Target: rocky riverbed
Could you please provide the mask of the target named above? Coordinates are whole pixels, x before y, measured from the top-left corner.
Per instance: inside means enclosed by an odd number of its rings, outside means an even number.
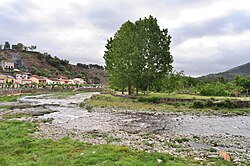
[[[52,95],[42,95],[23,97],[19,99],[19,102],[11,103],[16,106],[11,109],[4,109],[0,110],[0,119],[4,120],[9,115],[29,114],[30,116],[12,117],[21,120],[35,122],[39,124],[39,130],[34,135],[34,137],[41,138],[50,138],[57,139],[68,136],[74,139],[95,144],[104,144],[125,145],[139,150],[152,151],[167,153],[184,157],[190,157],[199,160],[205,160],[208,158],[219,158],[219,150],[226,150],[235,163],[247,163],[250,159],[250,116],[240,116],[230,117],[214,116],[196,115],[177,113],[151,112],[146,111],[124,110],[120,110],[104,108],[95,108],[90,112],[78,106],[85,98],[89,98],[94,93],[84,93],[64,98],[58,98]]]

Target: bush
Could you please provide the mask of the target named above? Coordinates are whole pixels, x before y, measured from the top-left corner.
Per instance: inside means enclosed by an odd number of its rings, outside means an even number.
[[[225,84],[219,83],[214,84],[208,83],[203,85],[202,84],[199,88],[201,89],[199,91],[202,96],[228,96],[227,88]]]
[[[140,97],[138,100],[138,102],[151,103],[158,103],[160,100],[161,99],[156,97],[146,98]]]
[[[213,107],[215,105],[212,100],[206,100],[205,105],[207,107]]]
[[[236,108],[237,107],[235,103],[232,101],[228,99],[223,101],[222,101],[218,103],[215,104],[219,107],[226,108]]]
[[[87,104],[86,106],[85,104],[85,109],[89,110],[87,111],[90,112],[91,112],[93,108],[93,106],[89,104]]]
[[[82,108],[88,109],[86,110],[89,112],[91,112],[93,108],[94,107],[90,104],[85,102],[82,102],[82,104],[81,102],[79,106]]]
[[[196,108],[204,108],[204,103],[200,101],[196,101],[194,102],[193,103],[193,107]]]

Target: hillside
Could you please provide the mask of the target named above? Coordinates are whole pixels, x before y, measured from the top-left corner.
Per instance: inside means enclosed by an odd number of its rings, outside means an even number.
[[[14,61],[15,67],[23,71],[30,72],[33,74],[37,74],[37,75],[49,77],[53,77],[61,75],[70,78],[78,77],[83,78],[89,83],[101,83],[106,84],[107,82],[107,75],[103,68],[98,67],[98,65],[84,65],[88,67],[84,67],[80,65],[75,65],[69,64],[69,61],[60,59],[57,56],[53,57],[49,54],[45,53],[43,54],[39,52],[29,51],[4,50],[0,50],[0,61],[3,60],[9,60]]]
[[[200,77],[199,79],[203,80],[205,79],[214,80],[219,77],[224,77],[229,80],[233,80],[237,75],[248,76],[250,76],[250,62],[245,64],[244,64],[228,70],[227,71],[215,74],[208,74],[210,75]]]

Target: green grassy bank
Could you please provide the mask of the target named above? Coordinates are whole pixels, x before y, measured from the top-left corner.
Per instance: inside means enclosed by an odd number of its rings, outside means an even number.
[[[151,93],[153,94],[142,96],[129,98],[127,97],[113,96],[109,94],[93,95],[91,99],[84,101],[86,102],[80,105],[83,107],[100,107],[113,108],[122,109],[139,110],[156,111],[173,112],[196,113],[218,114],[239,115],[244,115],[250,113],[250,108],[234,108],[230,101],[236,100],[245,100],[249,98],[229,98],[223,97],[215,98],[199,96],[194,97],[193,95],[184,95],[180,94],[170,95],[162,93],[163,94],[159,94]],[[181,102],[159,103],[154,103],[153,101],[159,98],[165,98],[188,99],[195,99],[191,102]],[[220,100],[222,101],[217,103],[215,102],[213,103],[214,100]]]
[[[30,134],[37,130],[36,125],[29,123],[17,121],[10,121],[6,122],[0,122],[0,165],[4,166],[13,165],[39,165],[43,166],[48,165],[86,165],[117,165],[132,166],[147,165],[151,166],[156,165],[170,165],[168,166],[177,165],[181,166],[190,165],[206,165],[209,163],[212,165],[230,165],[230,163],[221,160],[209,161],[196,161],[172,156],[167,154],[153,153],[149,153],[138,151],[122,146],[100,145],[92,145],[76,141],[66,138],[58,140],[44,139],[39,139],[33,138]]]

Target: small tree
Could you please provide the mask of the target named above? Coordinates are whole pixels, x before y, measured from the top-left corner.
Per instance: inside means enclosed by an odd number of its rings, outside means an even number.
[[[6,86],[7,85],[9,89],[13,84],[14,83],[13,80],[8,80],[7,78],[6,82]]]
[[[10,44],[7,40],[4,45],[4,50],[10,50]]]
[[[32,51],[35,50],[37,47],[38,46],[32,45],[28,48]]]

